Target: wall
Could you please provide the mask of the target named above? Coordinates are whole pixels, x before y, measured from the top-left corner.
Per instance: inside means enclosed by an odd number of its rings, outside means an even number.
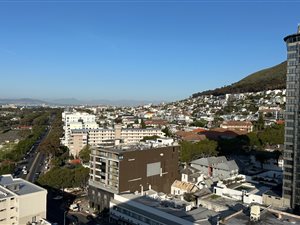
[[[214,193],[219,196],[223,196],[222,197],[236,200],[241,201],[243,200],[243,195],[242,191],[239,191],[227,188],[228,187],[214,187]]]
[[[263,202],[263,204],[268,206],[272,205],[270,206],[277,208],[282,208],[289,207],[290,205],[290,200],[288,199],[283,198],[279,197],[272,196],[263,194],[262,198]]]
[[[91,208],[95,208],[94,209],[99,211],[100,212],[106,209],[109,209],[109,203],[112,198],[113,200],[114,194],[104,190],[91,186],[89,186],[88,189],[89,203]]]
[[[23,195],[19,196],[18,200],[19,202],[19,224],[25,224],[29,221],[32,221],[32,217],[36,217],[36,219],[41,218],[46,218],[46,200],[47,192],[46,190],[44,191],[36,192],[31,194]]]
[[[178,166],[179,146],[170,146],[168,147],[163,147],[155,149],[140,150],[134,151],[130,151],[124,152],[122,161],[120,159],[119,172],[119,192],[128,191],[134,192],[141,190],[141,184],[145,190],[147,190],[150,184],[152,187],[152,189],[159,192],[170,193],[171,189],[171,186],[176,179],[179,180],[180,176],[179,177]],[[156,162],[160,162],[161,169],[161,173],[156,175],[150,176],[147,177],[147,164],[158,163]]]
[[[208,210],[212,210],[216,212],[219,212],[228,210],[228,207],[214,202],[208,201],[210,200],[203,199],[199,199],[198,202],[198,204],[205,208],[210,209]]]
[[[263,200],[262,196],[251,194],[246,194],[245,196],[244,194],[243,201],[244,203],[249,204],[254,203],[263,204]]]

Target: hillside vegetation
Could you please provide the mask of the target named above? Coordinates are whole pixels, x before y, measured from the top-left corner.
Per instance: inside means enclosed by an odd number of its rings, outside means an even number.
[[[203,95],[215,95],[215,96],[234,93],[256,92],[275,89],[284,89],[286,86],[286,75],[287,65],[286,61],[273,67],[261,70],[252,74],[237,82],[227,86],[213,90],[210,90],[193,94],[192,97],[197,97]]]

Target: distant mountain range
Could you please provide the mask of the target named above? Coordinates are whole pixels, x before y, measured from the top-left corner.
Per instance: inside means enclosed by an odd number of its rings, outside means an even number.
[[[270,68],[264,69],[249,75],[243,79],[233,84],[212,90],[210,90],[193,94],[192,97],[197,97],[203,95],[222,95],[232,93],[236,93],[255,92],[267,90],[278,89],[282,89],[286,88],[286,77],[287,63],[286,61]],[[152,103],[157,105],[163,101],[154,101],[132,100],[110,100],[102,99],[85,101],[74,98],[50,99],[41,100],[37,99],[26,98],[14,99],[0,99],[0,104],[6,104],[29,105],[42,105],[42,104],[67,106],[68,105],[72,106],[79,105],[102,105],[125,106],[135,106],[148,104]]]
[[[29,98],[11,99],[1,99],[0,97],[0,104],[6,104],[27,105],[41,105],[45,104],[50,105],[72,106],[79,105],[102,105],[123,106],[135,106],[148,104],[152,103],[154,104],[158,104],[162,102],[163,101],[159,101],[129,100],[108,100],[104,99],[94,100],[89,101],[79,100],[75,98],[50,99],[42,100]]]
[[[264,69],[249,75],[243,79],[237,82],[230,85],[215,89],[197,93],[193,94],[192,97],[197,97],[203,95],[215,95],[215,96],[233,93],[257,92],[261,91],[277,89],[282,89],[286,88],[286,81],[287,63],[286,61],[270,68]]]

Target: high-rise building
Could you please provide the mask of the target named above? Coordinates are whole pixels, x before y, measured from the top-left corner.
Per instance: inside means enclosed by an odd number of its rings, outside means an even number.
[[[168,194],[171,190],[171,186],[175,180],[179,178],[178,167],[179,146],[171,139],[163,138],[159,138],[155,144],[147,145],[117,146],[113,148],[105,148],[101,147],[93,148],[91,152],[90,167],[89,192],[90,204],[91,207],[100,211],[108,209],[110,200],[114,198],[114,194],[129,192],[133,193],[151,189]]]
[[[287,45],[287,89],[286,94],[285,137],[284,162],[283,191],[283,198],[287,200],[288,204],[292,209],[299,210],[300,208],[300,66],[300,26],[298,26],[298,33],[290,35],[284,38]]]

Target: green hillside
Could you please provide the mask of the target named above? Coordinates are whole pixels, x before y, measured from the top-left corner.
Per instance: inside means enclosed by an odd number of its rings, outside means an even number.
[[[213,90],[210,90],[193,94],[192,96],[195,97],[202,95],[221,95],[233,93],[255,92],[274,89],[284,89],[286,86],[286,69],[287,65],[286,61],[273,67],[261,70],[252,74],[237,82],[227,86]]]

